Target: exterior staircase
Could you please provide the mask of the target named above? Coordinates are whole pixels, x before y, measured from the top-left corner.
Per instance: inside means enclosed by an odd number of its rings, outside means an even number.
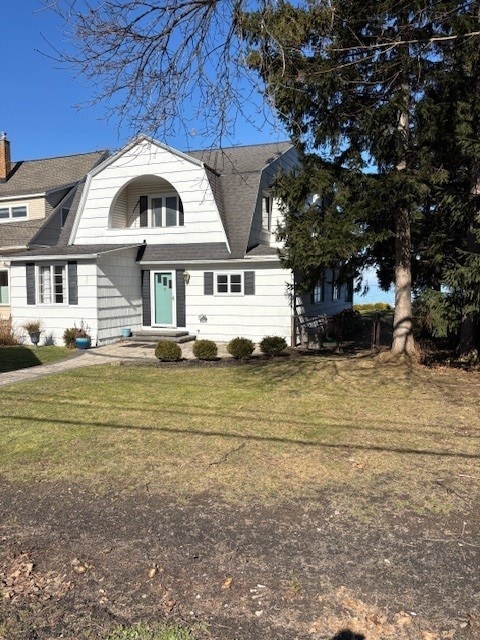
[[[179,343],[183,343],[196,340],[196,336],[188,333],[189,331],[173,329],[154,329],[150,330],[138,330],[132,332],[132,336],[126,339],[129,341],[155,344],[162,340],[170,340]]]

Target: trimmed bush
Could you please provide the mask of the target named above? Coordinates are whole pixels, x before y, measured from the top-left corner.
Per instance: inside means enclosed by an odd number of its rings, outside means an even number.
[[[182,352],[180,346],[175,342],[171,340],[160,340],[155,349],[155,355],[160,361],[165,362],[172,362],[181,360]]]
[[[229,342],[227,346],[227,352],[231,355],[236,359],[245,359],[249,358],[252,354],[255,347],[253,342],[249,339],[241,337],[236,337]]]
[[[210,340],[206,339],[196,340],[193,346],[193,355],[198,359],[207,361],[216,359],[218,351],[216,343]]]
[[[278,336],[267,336],[263,338],[260,344],[260,349],[264,355],[271,356],[277,356],[283,353],[287,346],[286,340],[282,337]]]

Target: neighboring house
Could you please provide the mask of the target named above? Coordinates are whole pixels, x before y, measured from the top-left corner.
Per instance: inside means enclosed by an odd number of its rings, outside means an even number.
[[[10,143],[3,132],[0,136],[0,317],[9,316],[11,312],[10,301],[10,258],[11,254],[36,243],[36,235],[43,229],[42,243],[52,245],[57,241],[62,227],[65,223],[70,209],[72,189],[95,165],[106,157],[106,152],[97,152],[64,157],[12,162],[10,155]]]
[[[290,343],[295,340],[292,321],[297,307],[306,315],[333,313],[351,305],[349,288],[336,286],[329,275],[312,294],[299,301],[292,295],[293,277],[279,262],[275,230],[282,214],[268,190],[278,170],[291,170],[298,162],[296,151],[289,142],[183,153],[142,135],[91,170],[70,194],[69,215],[57,238],[53,239],[48,222],[40,229],[26,251],[11,256],[11,304],[13,321],[19,325],[32,318],[43,320],[46,339],[61,342],[65,328],[82,323],[88,325],[93,344],[102,344],[119,338],[122,327],[153,332],[182,330],[195,337],[226,341],[240,335],[259,342],[265,335],[282,335]]]

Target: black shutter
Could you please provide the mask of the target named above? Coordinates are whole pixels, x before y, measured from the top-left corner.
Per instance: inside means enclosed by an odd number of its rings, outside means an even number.
[[[27,304],[30,305],[36,305],[35,277],[35,263],[26,263],[26,282]]]
[[[77,261],[68,262],[68,305],[78,305],[78,288],[77,265]]]
[[[139,203],[140,201],[140,227],[147,227],[148,225],[148,196],[140,196]]]
[[[184,275],[184,270],[176,270],[176,323],[177,327],[186,327],[186,289]]]
[[[315,304],[315,292],[313,289],[310,293],[310,302],[312,305]]]
[[[178,198],[179,206],[179,226],[184,226],[184,210],[182,201],[179,196]]]
[[[204,295],[213,295],[214,291],[214,286],[213,280],[214,282],[214,276],[213,272],[204,272]]]
[[[255,271],[245,271],[244,274],[244,295],[255,295]]]
[[[151,309],[150,286],[150,270],[142,270],[141,275],[142,282],[141,286],[142,290],[143,317],[143,326],[151,326]]]

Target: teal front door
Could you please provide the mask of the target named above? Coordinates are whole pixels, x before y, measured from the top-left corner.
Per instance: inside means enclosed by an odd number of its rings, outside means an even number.
[[[154,324],[159,325],[173,325],[173,297],[172,272],[166,272],[158,273],[158,272],[154,274],[154,297],[155,301],[154,306]]]

